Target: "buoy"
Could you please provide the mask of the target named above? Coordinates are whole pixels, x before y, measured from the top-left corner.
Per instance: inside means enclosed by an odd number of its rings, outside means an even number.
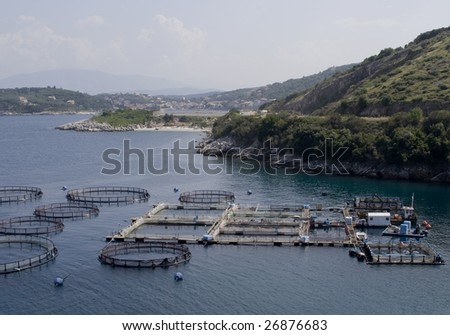
[[[64,280],[64,279],[60,277],[56,277],[54,281],[54,286],[63,286]]]
[[[249,195],[253,194],[252,193],[252,190],[248,190],[247,193]]]
[[[179,281],[183,280],[183,274],[181,272],[177,272],[176,274],[175,272],[174,279],[175,281]]]
[[[61,277],[56,277],[54,280],[54,286],[56,287],[63,286],[64,282],[65,279],[71,275],[71,274],[68,275],[63,278]]]

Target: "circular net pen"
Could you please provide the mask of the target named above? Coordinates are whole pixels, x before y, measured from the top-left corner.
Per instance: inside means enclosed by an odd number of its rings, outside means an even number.
[[[31,200],[38,199],[42,197],[43,193],[41,189],[37,187],[25,186],[0,186],[0,204],[5,203],[19,202]]]
[[[94,217],[99,215],[99,209],[96,205],[90,204],[66,203],[54,203],[50,204],[36,207],[34,211],[34,215],[40,218],[42,217],[62,220],[66,219],[70,219],[74,220]]]
[[[179,201],[183,203],[204,205],[225,203],[234,202],[235,198],[234,193],[228,191],[216,190],[197,190],[195,191],[185,192],[181,193],[179,197]]]
[[[16,245],[22,248],[25,245],[32,247],[30,248],[38,247],[40,254],[32,256],[31,257],[0,264],[0,274],[6,274],[20,271],[39,266],[47,263],[55,259],[58,255],[58,251],[52,241],[44,237],[17,235],[5,235],[0,237],[0,245],[6,245],[10,247]]]
[[[56,234],[62,231],[64,227],[62,220],[58,219],[44,217],[30,216],[24,216],[20,217],[16,217],[8,219],[0,220],[0,234],[9,235],[45,235]]]
[[[150,194],[146,189],[133,187],[109,186],[103,187],[93,187],[70,190],[66,196],[69,201],[86,203],[109,204],[129,204],[137,202],[145,202],[150,198]]]
[[[101,263],[109,265],[121,267],[142,268],[150,268],[174,266],[189,261],[192,255],[188,247],[186,246],[172,243],[143,241],[145,242],[122,242],[109,244],[102,249],[98,258]],[[156,254],[163,254],[165,257],[152,258],[147,256]]]

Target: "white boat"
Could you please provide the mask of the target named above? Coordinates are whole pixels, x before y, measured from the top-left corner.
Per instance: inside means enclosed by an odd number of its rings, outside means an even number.
[[[367,240],[367,234],[364,232],[356,232],[355,235],[357,240],[363,242]]]

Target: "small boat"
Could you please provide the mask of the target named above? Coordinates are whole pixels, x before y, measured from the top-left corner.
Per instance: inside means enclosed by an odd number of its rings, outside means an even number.
[[[421,229],[418,225],[413,231],[411,228],[411,222],[409,221],[404,221],[400,226],[390,225],[383,231],[382,235],[385,236],[401,237],[416,238],[422,238],[427,236],[428,234],[428,230],[426,229]]]
[[[356,232],[355,235],[357,240],[363,242],[367,240],[367,234],[364,232]]]
[[[358,248],[355,245],[355,247],[349,250],[349,256],[352,257],[356,257],[358,261],[364,261],[366,259],[365,256],[364,252],[363,252]]]

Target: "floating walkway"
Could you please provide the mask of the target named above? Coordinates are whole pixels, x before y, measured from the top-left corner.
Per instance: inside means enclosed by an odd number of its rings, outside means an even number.
[[[123,242],[136,241],[159,241],[181,243],[198,243],[240,245],[272,245],[279,246],[283,245],[302,246],[342,246],[347,247],[353,244],[351,236],[346,230],[343,220],[331,222],[327,224],[317,223],[311,225],[310,218],[313,211],[307,206],[243,206],[218,204],[197,206],[193,205],[183,205],[160,203],[151,210],[144,216],[132,219],[131,223],[120,231],[111,235],[106,236],[106,241],[119,241]],[[195,235],[182,234],[144,233],[140,232],[141,228],[160,225],[167,227],[172,226],[198,226],[208,228],[203,233],[199,232]],[[313,237],[310,232],[324,229],[334,229],[341,232],[335,236],[332,233],[330,238]],[[214,212],[216,216],[200,214],[206,212]]]
[[[345,247],[352,248],[349,253],[370,264],[444,264],[442,257],[427,243],[412,242],[408,245],[392,242],[367,243],[366,234],[354,231],[360,222],[352,217],[349,208],[325,207],[321,204],[309,205],[237,205],[233,202],[234,196],[231,192],[217,191],[196,191],[181,193],[180,204],[159,203],[142,217],[134,218],[128,226],[117,232],[105,237],[110,242],[141,243],[157,242],[177,244],[191,244],[254,245],[277,246],[314,246]]]

